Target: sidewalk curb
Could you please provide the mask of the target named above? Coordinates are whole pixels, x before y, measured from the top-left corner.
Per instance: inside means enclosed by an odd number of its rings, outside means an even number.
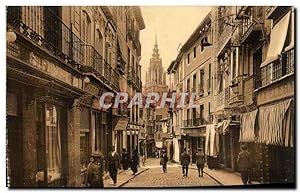
[[[149,170],[149,168],[145,168],[145,170],[141,171],[135,175],[134,175],[124,182],[122,183],[118,186],[115,188],[120,188],[124,185],[126,184],[131,180],[142,173],[148,170]]]
[[[203,172],[211,178],[222,186],[224,186],[224,184],[222,183],[217,179],[208,173],[204,171]]]

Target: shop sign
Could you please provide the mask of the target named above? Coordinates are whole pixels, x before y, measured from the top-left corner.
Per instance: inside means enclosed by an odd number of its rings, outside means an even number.
[[[82,80],[72,75],[72,74],[56,65],[48,60],[43,58],[32,52],[30,52],[29,57],[29,62],[32,66],[41,71],[55,78],[68,84],[78,88],[82,88]]]

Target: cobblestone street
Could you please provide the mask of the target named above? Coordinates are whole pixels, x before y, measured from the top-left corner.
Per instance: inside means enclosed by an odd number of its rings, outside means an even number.
[[[183,177],[181,167],[177,164],[169,164],[168,171],[166,174],[163,173],[160,165],[159,164],[159,159],[150,159],[147,162],[145,167],[150,169],[144,172],[132,179],[121,187],[133,187],[131,188],[138,187],[188,187],[211,186],[219,186],[219,184],[205,174],[202,178],[198,177],[197,170],[193,169],[189,169],[188,177]]]

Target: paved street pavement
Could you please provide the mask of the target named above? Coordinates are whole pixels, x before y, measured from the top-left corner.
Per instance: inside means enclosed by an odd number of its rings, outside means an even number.
[[[163,173],[160,165],[159,164],[159,159],[148,159],[144,167],[149,168],[148,170],[144,172],[132,179],[121,187],[184,187],[215,186],[221,185],[205,174],[202,178],[198,177],[198,172],[193,169],[189,170],[188,177],[183,177],[181,167],[178,166],[178,164],[169,164],[168,171],[166,174]]]

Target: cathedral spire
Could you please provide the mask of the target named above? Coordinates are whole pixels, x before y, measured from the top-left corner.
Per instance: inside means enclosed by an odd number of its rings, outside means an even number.
[[[159,51],[157,41],[157,34],[155,34],[155,42],[153,50],[152,58],[157,58],[158,60],[159,56]]]

